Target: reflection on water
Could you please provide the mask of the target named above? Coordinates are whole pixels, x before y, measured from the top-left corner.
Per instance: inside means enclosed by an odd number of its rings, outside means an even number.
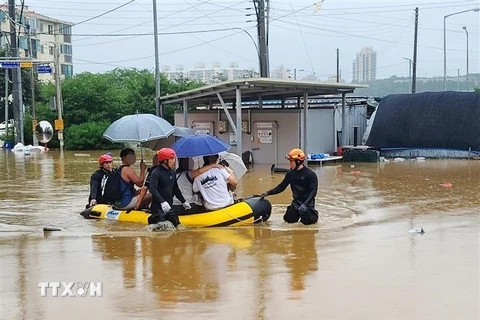
[[[322,220],[315,226],[286,225],[281,218],[290,200],[290,191],[270,197],[274,213],[268,223],[256,227],[185,230],[172,233],[149,233],[144,226],[110,221],[85,220],[78,215],[87,202],[89,176],[96,168],[100,151],[81,156],[67,151],[62,154],[57,152],[24,154],[3,153],[0,158],[0,168],[4,187],[0,189],[0,250],[2,302],[0,319],[78,319],[82,318],[115,319],[131,318],[146,319],[183,319],[193,316],[197,319],[288,319],[292,318],[371,319],[381,314],[384,319],[426,318],[443,319],[479,319],[480,217],[480,161],[429,160],[422,162],[367,164],[338,164],[314,169],[319,177],[319,191],[315,201]],[[38,281],[103,281],[103,298],[42,298],[39,294]],[[280,182],[284,175],[270,173],[268,166],[255,166],[254,170],[244,176],[237,190],[240,197],[261,193]],[[44,234],[41,229],[45,226],[59,227],[63,231]],[[408,229],[424,226],[425,235],[409,234]]]
[[[257,302],[265,304],[258,306],[260,310],[266,308],[271,292],[270,288],[266,287],[271,275],[271,269],[285,267],[290,279],[289,291],[293,293],[304,291],[308,276],[318,270],[318,260],[315,242],[315,235],[318,231],[313,229],[281,231],[258,228],[242,229],[215,229],[177,232],[153,237],[146,236],[96,235],[92,237],[95,249],[102,253],[103,260],[119,261],[123,270],[123,290],[134,289],[144,292],[149,291],[156,295],[158,307],[164,309],[184,308],[186,303],[218,302],[227,299],[224,284],[235,280],[233,273],[246,263],[253,268],[249,277],[259,278],[254,282],[263,287],[260,292],[264,297]],[[245,279],[244,283],[250,282]]]

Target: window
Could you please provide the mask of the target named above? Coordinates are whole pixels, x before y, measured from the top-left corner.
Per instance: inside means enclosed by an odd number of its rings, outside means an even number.
[[[41,45],[40,47],[40,51],[43,55],[44,53],[44,45]]]
[[[54,55],[54,47],[49,47],[49,53],[50,55]]]
[[[53,34],[53,25],[48,25],[48,34]]]
[[[66,45],[62,44],[61,46],[60,44],[60,52],[61,54],[72,55],[72,46],[70,45]]]
[[[4,11],[0,11],[0,22],[2,22],[2,23],[6,21],[6,15]]]
[[[21,36],[20,38],[19,36],[18,43],[18,47],[22,49],[28,50],[28,42],[26,37]]]
[[[68,78],[68,77],[72,77],[73,73],[73,67],[72,65],[68,65],[62,64],[61,67],[61,74]]]
[[[40,32],[44,32],[44,23],[42,22],[40,22],[39,25]]]
[[[64,58],[65,62],[68,63],[72,63],[72,56],[70,55],[65,55]]]

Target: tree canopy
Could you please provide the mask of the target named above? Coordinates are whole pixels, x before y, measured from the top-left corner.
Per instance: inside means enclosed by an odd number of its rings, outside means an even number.
[[[87,72],[81,73],[62,81],[63,115],[65,127],[65,148],[78,150],[97,149],[111,147],[110,143],[102,139],[102,134],[111,123],[125,115],[137,113],[148,113],[155,114],[155,85],[153,73],[147,70],[129,69],[115,69],[104,73],[95,74]],[[55,83],[43,83],[39,85],[40,94],[37,100],[36,112],[37,120],[46,120],[53,123],[57,116],[57,111],[50,110],[50,97],[55,96]],[[165,95],[195,88],[203,85],[202,83],[183,78],[171,81],[162,75],[160,80],[161,94]],[[173,116],[176,106],[165,106],[164,113],[164,118],[173,124]],[[25,140],[32,138],[26,134],[32,129],[26,129]],[[31,128],[31,117],[29,125],[26,121],[25,128]],[[55,146],[58,141],[52,141],[51,146]]]

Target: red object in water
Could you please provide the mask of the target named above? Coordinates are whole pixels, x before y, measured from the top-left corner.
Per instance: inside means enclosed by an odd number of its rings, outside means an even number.
[[[354,170],[350,171],[350,173],[355,175],[360,174],[361,174],[361,171],[357,170]]]
[[[443,187],[448,188],[452,187],[452,183],[448,182],[444,182],[446,183],[438,184]]]

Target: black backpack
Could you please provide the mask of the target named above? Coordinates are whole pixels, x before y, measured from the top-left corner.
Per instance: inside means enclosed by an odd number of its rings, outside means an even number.
[[[121,174],[121,170],[126,165],[122,165],[117,168],[112,170],[111,174],[108,175],[103,191],[103,197],[108,203],[113,204],[117,203],[121,200],[126,189],[122,193],[121,186],[122,181]]]

